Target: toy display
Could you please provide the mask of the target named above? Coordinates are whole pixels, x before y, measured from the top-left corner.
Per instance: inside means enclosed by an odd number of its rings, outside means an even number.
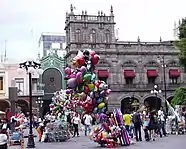
[[[90,134],[90,139],[99,144],[103,147],[109,147],[107,148],[115,147],[119,145],[123,146],[127,146],[130,145],[129,135],[128,134],[124,126],[122,118],[122,114],[120,110],[119,109],[115,109],[113,113],[110,118],[107,118],[107,120],[101,124],[101,126],[94,129]]]

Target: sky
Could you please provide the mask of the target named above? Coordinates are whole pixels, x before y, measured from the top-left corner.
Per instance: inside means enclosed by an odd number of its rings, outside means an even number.
[[[75,7],[75,14],[81,14],[82,10],[87,10],[88,14],[97,14],[101,10],[106,14],[110,15],[110,7],[112,4],[114,11],[116,25],[115,28],[118,29],[119,40],[126,41],[137,41],[137,37],[139,36],[141,41],[159,41],[161,35],[162,40],[170,40],[174,39],[173,34],[174,25],[174,21],[178,21],[180,18],[185,17],[186,11],[185,7],[186,5],[186,0],[0,0],[0,54],[3,54],[5,50],[5,39],[6,41],[7,57],[10,59],[24,59],[34,57],[36,57],[38,52],[39,52],[38,43],[39,38],[42,32],[54,32],[65,33],[64,29],[65,23],[65,16],[67,11],[70,12],[70,3]]]

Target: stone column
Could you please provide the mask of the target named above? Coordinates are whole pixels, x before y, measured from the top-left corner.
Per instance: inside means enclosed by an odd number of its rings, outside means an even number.
[[[11,116],[14,116],[16,111],[16,103],[14,102],[16,102],[18,98],[17,93],[17,87],[15,87],[15,82],[12,82],[11,86],[13,87],[9,87],[9,100],[11,104],[10,113],[11,111]],[[15,130],[15,126],[12,124],[11,128],[13,132]]]

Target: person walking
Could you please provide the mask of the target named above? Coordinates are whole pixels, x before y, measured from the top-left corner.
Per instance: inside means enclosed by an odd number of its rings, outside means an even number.
[[[126,111],[123,117],[124,120],[124,124],[127,131],[130,136],[131,136],[130,128],[131,126],[132,120],[132,116],[128,113],[130,112]]]
[[[158,126],[158,122],[157,118],[156,113],[155,111],[151,111],[149,117],[149,124],[150,138],[151,139],[154,141],[155,141],[156,131]]]
[[[137,112],[133,114],[133,118],[132,118],[134,125],[135,131],[136,141],[139,142],[137,141],[142,141],[141,132],[141,128],[142,122],[141,117],[139,111],[137,111]]]
[[[92,120],[93,120],[91,115],[89,114],[91,113],[88,113],[83,116],[83,117],[85,128],[85,136],[87,136],[87,130],[89,134],[91,131]]]
[[[149,133],[149,127],[148,129],[149,123],[149,116],[147,115],[145,116],[144,117],[143,124],[143,128],[145,136],[145,140],[148,141],[150,140]]]
[[[72,121],[74,128],[74,133],[73,137],[75,137],[77,135],[79,138],[79,125],[81,121],[81,119],[79,117],[78,113],[75,113],[75,115],[72,120]]]
[[[158,119],[159,119],[159,133],[161,138],[162,137],[162,132],[164,136],[166,136],[166,129],[165,126],[166,126],[165,115],[164,115],[164,112],[163,112],[162,107],[160,108],[160,110],[158,110]],[[161,132],[161,131],[163,131]]]

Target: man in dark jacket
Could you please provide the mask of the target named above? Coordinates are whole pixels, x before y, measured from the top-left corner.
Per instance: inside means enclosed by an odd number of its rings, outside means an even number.
[[[142,141],[141,132],[142,121],[141,118],[140,113],[137,111],[134,115],[133,113],[133,117],[132,120],[134,124],[135,131],[136,141]]]

